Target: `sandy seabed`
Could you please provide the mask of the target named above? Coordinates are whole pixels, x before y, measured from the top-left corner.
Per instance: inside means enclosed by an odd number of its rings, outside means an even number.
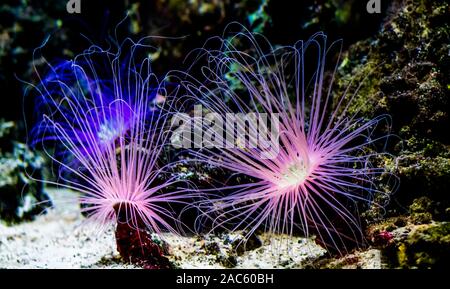
[[[52,198],[54,206],[48,212],[37,217],[34,221],[12,226],[8,226],[0,223],[0,268],[136,268],[134,265],[124,262],[120,257],[116,249],[113,226],[100,232],[95,224],[89,223],[81,214],[77,201],[77,195],[69,190],[53,189],[47,189]],[[281,238],[278,243],[276,237],[263,234],[259,236],[261,243],[259,247],[235,254],[231,244],[234,238],[238,238],[240,234],[198,236],[182,237],[166,234],[162,238],[169,246],[169,258],[175,267],[188,268],[301,268],[326,254],[325,250],[319,246],[311,239],[297,237]],[[376,256],[371,256],[371,262],[365,267],[374,268],[379,267]]]

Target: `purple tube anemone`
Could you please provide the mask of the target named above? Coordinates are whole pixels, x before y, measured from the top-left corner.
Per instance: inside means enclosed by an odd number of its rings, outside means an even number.
[[[157,233],[164,231],[178,232],[178,219],[171,208],[171,204],[183,204],[189,196],[179,189],[175,177],[169,174],[167,169],[170,164],[163,164],[161,156],[167,141],[166,129],[168,114],[163,112],[166,106],[165,98],[169,95],[164,79],[160,79],[150,70],[150,59],[147,57],[149,46],[142,43],[145,39],[135,43],[128,39],[116,51],[106,50],[93,46],[72,60],[63,62],[56,66],[48,65],[49,71],[35,88],[39,96],[38,112],[40,120],[33,131],[34,143],[40,143],[50,159],[54,162],[59,170],[56,180],[44,182],[80,192],[79,200],[89,220],[94,221],[102,227],[112,222],[125,223],[133,229],[144,229]],[[147,50],[144,58],[140,58],[142,50]]]
[[[64,60],[54,65],[47,64],[48,70],[43,78],[38,74],[41,84],[35,88],[40,92],[36,110],[40,119],[39,124],[33,127],[31,144],[35,145],[43,142],[52,142],[58,139],[61,132],[86,154],[93,154],[95,148],[103,151],[131,128],[133,115],[132,110],[140,94],[144,88],[149,103],[156,99],[157,91],[150,85],[155,85],[155,80],[151,73],[150,67],[146,60],[142,63],[137,63],[133,56],[137,55],[144,46],[138,45],[129,45],[128,51],[122,51],[128,44],[124,44],[121,48],[119,53],[104,50],[97,46],[93,46],[70,61]],[[143,119],[149,116],[153,111],[149,109]],[[59,126],[48,125],[50,119]],[[90,142],[96,142],[97,146],[93,146]],[[83,122],[78,121],[83,118]]]
[[[331,47],[326,45],[326,36],[320,32],[307,41],[300,41],[292,46],[274,47],[262,36],[246,32],[233,34],[224,38],[213,38],[199,51],[190,72],[195,73],[195,67],[200,65],[202,78],[183,77],[183,86],[186,91],[183,104],[194,103],[216,118],[215,124],[229,123],[230,117],[243,116],[248,118],[223,129],[211,138],[211,119],[202,115],[203,123],[198,119],[202,129],[190,150],[194,159],[229,170],[235,175],[242,176],[239,182],[230,184],[226,181],[220,189],[221,194],[214,194],[215,189],[209,190],[212,200],[204,213],[213,220],[214,228],[226,226],[246,231],[249,235],[260,229],[275,233],[291,235],[301,230],[305,236],[316,235],[328,249],[345,250],[348,239],[357,244],[363,243],[363,234],[357,210],[360,204],[372,204],[374,194],[387,194],[378,184],[380,175],[389,174],[385,168],[372,161],[383,152],[377,152],[377,143],[384,143],[388,137],[389,117],[384,115],[370,119],[359,117],[353,102],[358,89],[353,93],[346,91],[340,96],[334,95],[332,87],[338,61],[330,69],[326,66],[325,59]],[[382,135],[374,136],[375,129],[383,126]],[[217,49],[211,49],[208,45],[215,42],[219,44]]]

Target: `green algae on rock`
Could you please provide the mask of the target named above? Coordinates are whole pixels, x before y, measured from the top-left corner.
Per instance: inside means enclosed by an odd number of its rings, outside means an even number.
[[[14,133],[17,129],[14,122],[6,122],[0,119],[0,143],[2,144],[0,150],[0,220],[4,220],[8,223],[16,223],[25,220],[29,220],[42,212],[51,205],[50,199],[45,191],[42,183],[34,180],[28,176],[32,175],[39,179],[43,169],[43,158],[31,150],[25,144],[12,140],[14,137]]]
[[[386,113],[392,115],[393,133],[401,138],[387,148],[396,154],[394,172],[400,179],[400,188],[395,197],[400,206],[392,204],[387,208],[388,213],[401,214],[407,211],[401,208],[409,206],[414,199],[424,195],[438,201],[448,203],[450,198],[446,194],[450,189],[450,140],[447,132],[449,125],[450,67],[450,27],[448,21],[450,14],[449,4],[442,1],[421,0],[404,2],[397,1],[392,4],[390,15],[385,19],[380,32],[373,37],[353,44],[343,55],[343,61],[338,70],[338,94],[346,88],[350,80],[362,83],[357,99],[350,110],[359,110],[368,117],[378,114]],[[391,159],[383,161],[393,163]]]

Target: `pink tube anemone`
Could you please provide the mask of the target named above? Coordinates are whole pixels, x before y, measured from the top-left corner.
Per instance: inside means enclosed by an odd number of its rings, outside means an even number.
[[[34,87],[39,95],[39,103],[37,111],[40,119],[33,132],[33,143],[39,144],[59,170],[56,180],[45,180],[49,184],[71,189],[80,193],[79,200],[88,219],[103,227],[110,223],[122,222],[136,229],[147,229],[152,232],[159,233],[166,231],[178,233],[179,220],[171,208],[173,204],[183,205],[190,196],[185,190],[178,187],[176,177],[168,172],[168,167],[172,164],[162,162],[162,153],[167,143],[167,121],[169,114],[163,112],[168,107],[164,99],[172,94],[167,90],[165,78],[158,78],[151,70],[148,55],[149,46],[144,43],[145,39],[135,43],[127,38],[115,51],[93,46],[78,56],[57,66],[48,65],[49,71],[44,77],[40,77],[40,84]]]
[[[345,250],[349,240],[353,243],[360,244],[364,243],[362,227],[357,210],[362,205],[373,205],[373,195],[389,193],[379,185],[379,177],[390,173],[382,166],[378,166],[373,160],[383,154],[377,145],[386,141],[389,135],[389,117],[385,115],[369,119],[358,116],[358,109],[350,109],[358,90],[351,94],[348,89],[340,96],[333,94],[333,80],[339,62],[328,68],[325,59],[333,45],[327,47],[325,34],[318,33],[307,41],[300,41],[292,46],[274,47],[261,35],[242,32],[212,39],[196,54],[196,60],[190,71],[191,76],[199,65],[202,77],[196,78],[185,76],[182,82],[185,92],[183,106],[192,104],[201,105],[203,111],[221,117],[220,123],[224,123],[233,115],[256,115],[257,123],[247,120],[217,134],[212,142],[210,137],[211,121],[203,122],[199,137],[190,152],[195,160],[230,170],[234,175],[247,176],[237,183],[231,184],[225,182],[221,188],[209,190],[211,200],[204,212],[213,222],[213,228],[228,226],[246,231],[249,235],[260,229],[275,233],[291,235],[300,230],[305,236],[316,235],[328,249]],[[261,122],[260,114],[275,117],[268,122]],[[209,48],[210,43],[218,43],[217,49]],[[382,131],[381,135],[374,135],[377,128]],[[239,136],[239,132],[244,132],[247,136]]]

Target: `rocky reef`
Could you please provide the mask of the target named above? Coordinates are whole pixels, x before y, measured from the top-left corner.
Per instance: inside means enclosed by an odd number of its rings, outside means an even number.
[[[220,35],[227,24],[235,20],[248,27],[250,31],[263,33],[274,43],[283,45],[307,38],[317,31],[325,31],[331,40],[343,39],[342,54],[335,81],[334,93],[338,95],[343,93],[351,81],[361,84],[351,111],[359,111],[363,117],[371,118],[381,114],[389,115],[392,121],[382,129],[390,129],[391,137],[384,148],[388,154],[376,160],[388,168],[399,179],[379,181],[385,182],[395,189],[393,193],[373,197],[378,206],[363,208],[362,218],[364,223],[368,248],[355,250],[346,256],[334,257],[320,253],[321,257],[307,265],[316,268],[421,268],[448,267],[450,259],[450,161],[449,115],[450,85],[450,5],[445,1],[432,0],[394,1],[383,1],[382,14],[367,14],[365,1],[311,0],[303,1],[292,8],[284,1],[264,0],[226,1],[184,1],[172,0],[142,1],[100,1],[83,6],[84,12],[79,17],[67,14],[64,1],[54,0],[39,5],[25,1],[6,1],[0,8],[0,87],[12,95],[12,106],[1,108],[0,137],[0,217],[8,222],[28,221],[51,203],[41,184],[30,180],[31,171],[37,179],[45,167],[45,160],[26,146],[22,107],[31,107],[22,102],[23,86],[16,78],[33,80],[31,66],[33,49],[49,34],[52,38],[45,49],[48,57],[72,57],[84,49],[89,42],[102,43],[124,16],[123,11],[128,11],[128,19],[116,32],[122,36],[168,36],[155,38],[154,42],[157,52],[151,55],[156,73],[181,68],[184,56],[211,36]],[[225,267],[236,267],[241,254],[249,254],[262,246],[261,236],[255,236],[250,248],[234,247],[233,242],[223,241],[229,237],[219,235],[194,240],[204,255]],[[219,176],[208,168],[197,168],[193,178],[200,178],[204,181]],[[189,173],[192,169],[181,165],[178,169],[181,177]],[[175,265],[178,258],[195,258],[194,250],[190,255],[171,256]],[[26,115],[32,119],[33,112],[25,109]],[[98,17],[99,10],[105,15],[103,20]]]
[[[0,119],[0,219],[4,220],[9,223],[15,223],[24,220],[30,220],[36,215],[42,213],[47,208],[51,206],[51,201],[44,189],[42,182],[35,181],[34,179],[42,179],[44,160],[39,154],[30,150],[27,145],[14,140],[14,132],[17,131],[16,126],[14,122],[6,122]]]
[[[342,93],[351,79],[362,83],[353,110],[359,110],[367,117],[386,113],[392,117],[391,139],[387,145],[387,151],[392,154],[381,160],[398,178],[399,187],[389,196],[374,196],[384,206],[369,209],[363,215],[367,225],[367,237],[372,247],[380,249],[386,267],[419,268],[441,267],[447,265],[450,248],[448,245],[450,200],[449,192],[450,178],[449,116],[450,76],[450,39],[449,30],[450,8],[447,2],[436,1],[394,1],[386,12],[385,18],[380,24],[380,29],[375,35],[351,44],[342,55],[342,62],[338,70],[338,88],[335,93]]]

